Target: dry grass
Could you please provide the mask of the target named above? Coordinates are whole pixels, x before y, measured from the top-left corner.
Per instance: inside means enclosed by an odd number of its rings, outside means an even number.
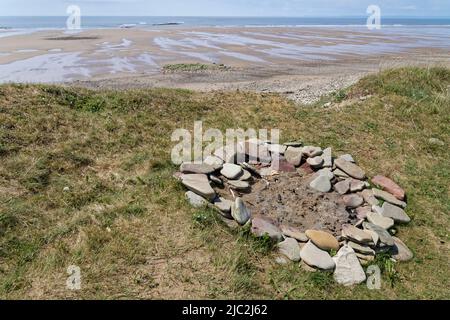
[[[2,85],[0,92],[0,298],[192,298],[335,299],[450,298],[448,265],[449,195],[450,160],[448,148],[450,141],[450,71],[445,69],[426,69],[406,68],[368,77],[355,86],[328,98],[342,103],[353,99],[349,105],[328,109],[294,105],[278,96],[238,92],[196,93],[184,90],[94,91],[53,86]],[[406,189],[409,196],[408,214],[414,219],[410,225],[399,229],[400,236],[416,254],[411,263],[396,265],[397,279],[391,287],[390,274],[384,274],[382,291],[370,291],[364,286],[345,288],[335,285],[328,274],[306,272],[294,264],[284,267],[275,265],[272,254],[266,252],[264,245],[223,226],[210,211],[192,209],[183,201],[184,190],[171,176],[176,167],[170,163],[171,133],[176,128],[193,128],[193,121],[203,119],[205,128],[280,128],[283,140],[301,139],[308,143],[334,147],[334,153],[352,153],[371,176],[380,173],[390,176]],[[76,293],[65,288],[66,268],[73,264],[80,266],[82,273],[82,290]],[[437,138],[444,142],[444,146],[429,143],[429,138]],[[370,94],[371,98],[363,102],[357,97]]]

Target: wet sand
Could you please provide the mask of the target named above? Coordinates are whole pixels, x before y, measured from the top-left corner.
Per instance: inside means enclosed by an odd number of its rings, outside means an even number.
[[[16,32],[0,32],[0,82],[31,82],[66,83],[98,88],[176,87],[207,91],[212,90],[244,90],[282,93],[295,100],[303,102],[312,102],[321,95],[349,85],[368,73],[384,68],[406,65],[437,65],[450,66],[450,27],[387,28],[377,31],[370,31],[362,27],[205,27],[191,28],[176,27],[168,28],[98,29],[72,33],[60,30],[37,31],[32,33]],[[166,72],[162,69],[165,64],[190,63],[223,64],[229,68],[222,70],[208,70],[200,72]]]

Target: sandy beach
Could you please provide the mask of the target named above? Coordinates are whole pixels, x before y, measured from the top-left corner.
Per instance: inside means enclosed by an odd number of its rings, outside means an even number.
[[[62,30],[51,30],[23,32],[0,31],[0,82],[27,82],[66,83],[95,88],[132,88],[155,87],[184,88],[204,91],[217,90],[243,90],[281,93],[296,101],[312,102],[322,95],[352,84],[364,75],[386,68],[407,65],[427,66],[431,65],[450,66],[450,27],[393,28],[371,31],[362,27],[342,27],[197,27],[106,29],[92,29],[73,33]],[[197,63],[226,66],[197,72],[166,72],[163,66],[180,63]]]

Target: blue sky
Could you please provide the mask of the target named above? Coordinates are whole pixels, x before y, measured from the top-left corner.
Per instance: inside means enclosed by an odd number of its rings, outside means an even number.
[[[450,0],[74,0],[70,1],[62,0],[0,0],[0,16],[16,15],[47,16],[57,15],[62,16],[66,15],[66,7],[71,4],[80,5],[83,15],[113,15],[168,16],[172,15],[185,16],[365,16],[368,5],[373,4],[381,6],[383,16],[450,16]]]

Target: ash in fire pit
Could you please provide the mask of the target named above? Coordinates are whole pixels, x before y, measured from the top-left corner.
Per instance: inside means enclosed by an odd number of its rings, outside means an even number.
[[[305,176],[301,176],[296,173],[283,173],[278,176],[269,177],[265,180],[257,180],[252,187],[252,192],[242,196],[250,211],[273,219],[279,225],[291,226],[303,231],[311,229],[328,231],[334,235],[339,236],[342,230],[342,226],[346,224],[355,224],[357,220],[356,214],[347,211],[341,196],[337,192],[323,193],[311,189],[310,184],[316,174],[312,174]]]

